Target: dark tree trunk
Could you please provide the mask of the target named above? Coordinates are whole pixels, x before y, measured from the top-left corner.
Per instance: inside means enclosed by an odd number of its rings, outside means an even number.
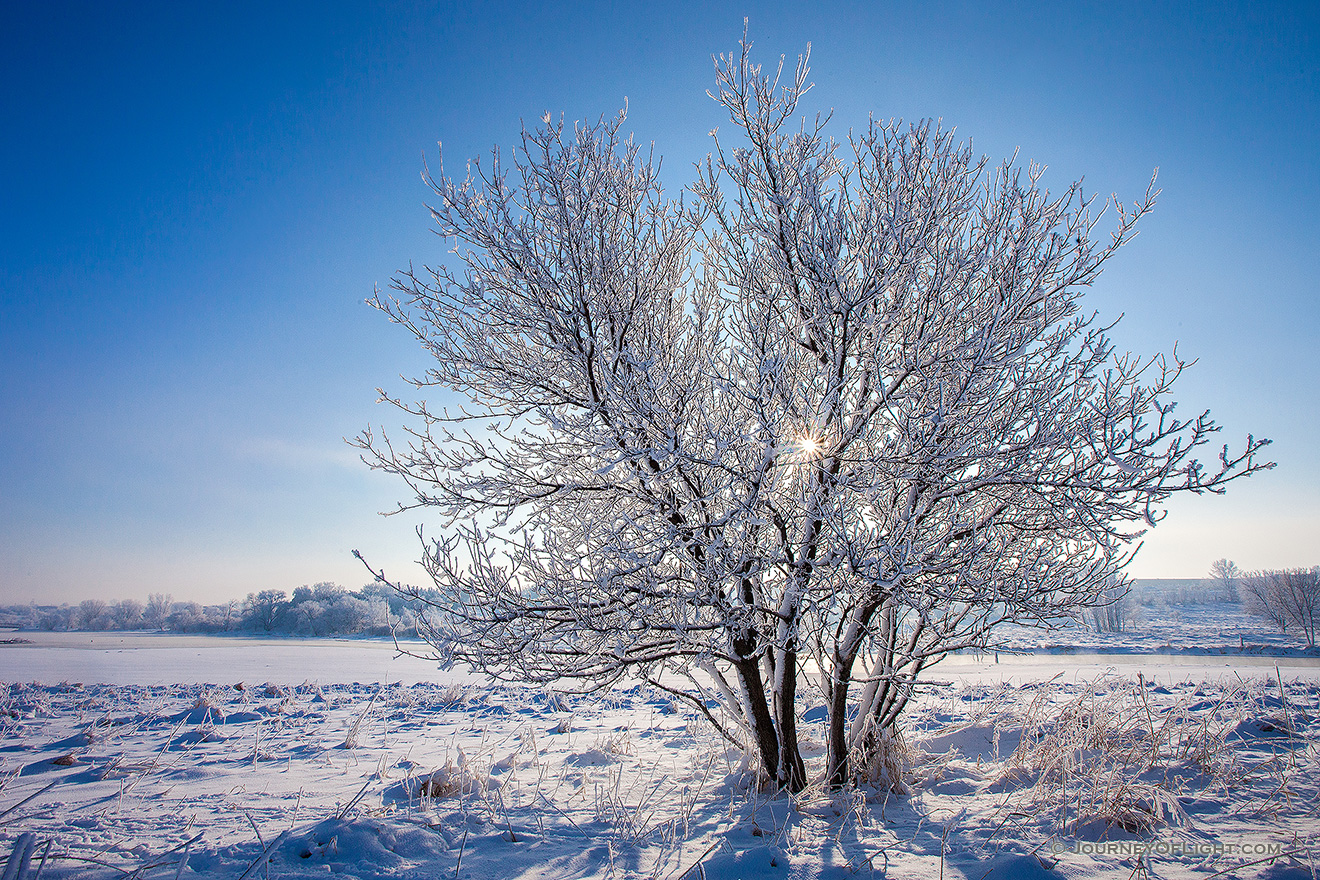
[[[870,604],[854,610],[850,617],[857,623],[851,638],[840,641],[835,650],[832,665],[828,712],[826,781],[831,788],[841,788],[847,781],[850,774],[850,762],[847,741],[847,698],[852,676],[852,670],[866,629],[879,604]],[[851,621],[845,621],[843,625],[847,626]]]
[[[752,728],[766,774],[771,779],[777,779],[779,764],[779,752],[774,723],[766,698],[766,693],[756,657],[745,657],[736,663],[736,668],[748,712],[752,716],[747,719]]]
[[[785,649],[781,658],[782,669],[779,673],[783,686],[778,689],[776,710],[778,714],[779,753],[776,780],[780,786],[792,792],[801,791],[806,785],[806,770],[797,743],[795,705],[797,652],[791,647]]]

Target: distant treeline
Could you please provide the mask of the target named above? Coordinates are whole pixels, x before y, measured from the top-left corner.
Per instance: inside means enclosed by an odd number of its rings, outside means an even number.
[[[415,617],[407,599],[385,584],[371,583],[353,591],[326,582],[295,588],[291,597],[282,590],[265,590],[250,594],[244,599],[209,605],[192,602],[175,602],[168,593],[150,593],[145,603],[132,599],[109,601],[91,598],[74,605],[22,605],[0,606],[0,627],[53,631],[165,631],[185,633],[219,633],[230,632],[316,636],[416,634]],[[1132,582],[1132,594],[1104,609],[1107,614],[1124,613],[1134,605],[1198,604],[1239,600],[1235,584],[1208,578],[1204,579],[1140,579]]]
[[[1235,577],[1229,578],[1135,579],[1131,582],[1132,590],[1130,596],[1131,600],[1144,606],[1161,605],[1192,605],[1240,601]]]
[[[168,593],[150,593],[145,603],[132,599],[109,601],[89,598],[76,605],[22,605],[0,606],[0,626],[28,630],[63,631],[165,631],[185,633],[218,633],[231,632],[318,636],[415,634],[415,617],[407,599],[383,584],[373,582],[353,592],[330,582],[295,588],[291,597],[282,590],[266,590],[249,594],[246,599],[208,605],[188,601],[176,603]]]

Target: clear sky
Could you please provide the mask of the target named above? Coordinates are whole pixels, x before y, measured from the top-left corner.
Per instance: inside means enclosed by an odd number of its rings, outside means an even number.
[[[450,164],[515,141],[521,122],[552,112],[592,119],[630,102],[629,127],[665,156],[666,179],[675,192],[708,148],[707,131],[725,121],[710,98],[712,53],[735,49],[746,15],[761,60],[812,48],[812,109],[835,108],[839,135],[875,116],[940,117],[995,160],[1012,153],[1047,164],[1055,186],[1084,175],[1088,190],[1136,199],[1157,165],[1164,194],[1138,239],[1118,256],[1087,300],[1104,315],[1126,315],[1115,337],[1136,352],[1177,351],[1200,361],[1182,381],[1181,412],[1209,407],[1235,445],[1249,432],[1272,438],[1279,467],[1217,496],[1182,499],[1148,539],[1132,571],[1138,577],[1198,577],[1222,555],[1249,569],[1320,563],[1320,356],[1320,222],[1320,7],[1313,3],[875,3],[411,3],[5,3],[0,13],[0,602],[143,597],[153,590],[207,602],[330,579],[354,588],[369,579],[349,553],[357,547],[391,576],[421,583],[413,517],[380,518],[404,487],[366,469],[344,442],[368,425],[397,424],[373,390],[407,391],[397,377],[426,365],[409,338],[362,302],[403,266],[438,261],[442,242],[430,233],[421,163],[442,140]]]

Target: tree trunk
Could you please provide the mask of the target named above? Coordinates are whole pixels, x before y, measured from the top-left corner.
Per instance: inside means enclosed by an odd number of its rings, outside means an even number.
[[[794,793],[806,787],[806,770],[797,742],[795,705],[796,687],[796,650],[791,646],[783,649],[775,683],[778,738],[779,748],[777,782],[783,788]]]
[[[740,659],[735,664],[745,704],[744,708],[768,779],[777,779],[779,766],[779,751],[774,722],[767,703],[765,688],[759,672],[759,665],[755,657],[748,657],[740,652]]]
[[[849,676],[853,658],[847,658],[845,667],[841,659],[836,658],[831,687],[828,707],[827,756],[826,780],[829,787],[833,789],[841,788],[847,781],[850,771],[845,727],[846,721]]]
[[[832,663],[828,713],[826,781],[831,788],[840,788],[846,783],[850,774],[849,749],[847,733],[847,697],[852,675],[852,669],[867,626],[878,606],[874,603],[854,610],[845,631],[836,645]]]

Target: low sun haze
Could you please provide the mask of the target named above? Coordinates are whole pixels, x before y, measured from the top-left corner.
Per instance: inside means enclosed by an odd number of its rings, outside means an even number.
[[[1048,165],[1044,181],[1056,190],[1083,176],[1086,191],[1138,200],[1158,166],[1160,202],[1083,301],[1106,318],[1125,316],[1112,335],[1120,346],[1147,355],[1171,351],[1198,361],[1177,384],[1180,416],[1209,408],[1235,448],[1248,433],[1271,438],[1276,469],[1230,486],[1228,495],[1177,498],[1132,565],[1135,577],[1200,577],[1222,556],[1248,569],[1314,565],[1320,526],[1320,368],[1317,361],[1320,170],[1313,137],[1320,128],[1320,9],[1304,3],[1145,4],[715,4],[277,4],[193,8],[188,4],[9,4],[0,15],[0,162],[0,600],[54,602],[166,592],[207,602],[327,580],[355,586],[370,578],[350,552],[358,548],[393,579],[422,583],[413,513],[382,519],[406,487],[366,468],[346,442],[369,425],[397,428],[394,411],[376,406],[376,388],[407,396],[400,376],[427,368],[414,342],[363,302],[403,268],[443,261],[446,244],[431,233],[424,162],[461,176],[464,160],[508,148],[547,111],[574,121],[628,109],[627,128],[665,157],[663,179],[676,197],[726,118],[705,91],[713,86],[712,54],[736,50],[744,19],[762,62],[812,49],[808,112],[833,110],[836,138],[876,117],[940,118],[995,162],[1012,155]]]

